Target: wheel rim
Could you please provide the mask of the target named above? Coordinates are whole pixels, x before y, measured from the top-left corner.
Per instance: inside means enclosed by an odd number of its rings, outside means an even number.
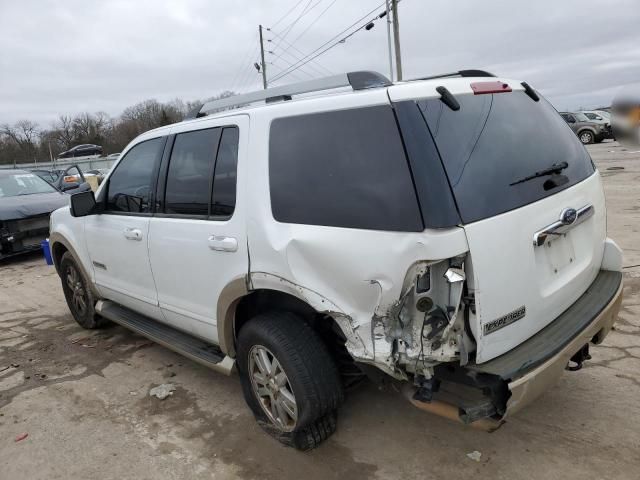
[[[86,292],[82,283],[81,278],[77,270],[74,266],[68,266],[66,274],[66,282],[71,294],[72,303],[77,313],[82,316],[87,312],[87,301]]]
[[[582,133],[580,138],[582,142],[583,143],[587,143],[587,144],[591,142],[591,134],[587,133]]]
[[[249,352],[249,374],[253,391],[263,410],[273,424],[283,431],[290,431],[295,428],[298,416],[298,409],[296,400],[289,380],[279,361],[271,351],[262,345],[254,345]]]

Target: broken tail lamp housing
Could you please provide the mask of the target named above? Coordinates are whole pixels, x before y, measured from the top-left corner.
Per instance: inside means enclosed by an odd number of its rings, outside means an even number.
[[[470,84],[471,87],[474,93],[474,95],[485,94],[501,93],[512,92],[512,88],[506,83],[499,81],[489,81],[485,82],[474,82]]]

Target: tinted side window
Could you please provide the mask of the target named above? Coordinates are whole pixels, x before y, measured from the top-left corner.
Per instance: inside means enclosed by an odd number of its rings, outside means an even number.
[[[166,138],[156,138],[139,144],[129,150],[109,179],[107,198],[107,210],[123,212],[150,213],[150,199],[152,179],[158,165],[159,160]]]
[[[210,184],[216,152],[220,135],[220,129],[216,128],[178,134],[175,139],[167,175],[165,199],[165,213],[208,216]]]
[[[281,222],[394,231],[421,231],[423,227],[414,187],[408,165],[392,110],[387,105],[357,109],[321,113],[277,119],[271,125],[269,159],[271,204],[274,218]]]
[[[233,214],[235,208],[236,198],[237,166],[239,135],[238,128],[234,127],[224,128],[221,139],[216,162],[213,187],[211,207],[211,215],[229,217]]]

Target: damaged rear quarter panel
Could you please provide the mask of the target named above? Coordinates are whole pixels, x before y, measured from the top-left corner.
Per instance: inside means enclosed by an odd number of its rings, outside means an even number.
[[[392,346],[384,332],[385,318],[392,314],[402,295],[407,272],[419,261],[434,261],[459,255],[467,250],[466,238],[462,229],[455,228],[444,231],[427,231],[419,233],[398,233],[315,226],[279,224],[274,222],[262,230],[264,240],[254,247],[250,239],[251,263],[251,288],[270,288],[283,290],[304,300],[318,311],[325,312],[334,318],[347,338],[347,348],[356,360],[373,363],[386,370],[393,370],[390,357]]]
[[[390,373],[389,369],[384,368],[391,346],[385,339],[374,344],[374,318],[384,318],[392,306],[400,300],[407,271],[419,261],[435,261],[459,255],[469,251],[464,230],[458,227],[411,233],[296,224],[279,223],[273,217],[270,200],[268,151],[263,146],[269,144],[270,123],[282,108],[287,115],[297,114],[297,104],[292,103],[288,105],[276,104],[268,109],[256,110],[251,116],[251,131],[249,151],[252,173],[249,177],[246,201],[252,206],[248,211],[249,272],[249,289],[268,288],[293,294],[305,301],[318,311],[325,312],[334,318],[345,334],[349,351],[356,360],[375,364]],[[334,97],[316,100],[327,109],[354,108],[354,98]],[[355,97],[364,105],[387,102],[386,92],[372,90]],[[373,103],[371,96],[381,97]],[[300,113],[306,113],[305,109],[300,107]]]

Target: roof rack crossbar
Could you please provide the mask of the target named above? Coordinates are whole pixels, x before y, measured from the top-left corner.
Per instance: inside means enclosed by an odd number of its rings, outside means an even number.
[[[361,90],[371,88],[390,86],[391,82],[381,74],[371,71],[357,71],[291,84],[233,96],[204,103],[201,108],[191,113],[188,117],[193,118],[204,116],[212,112],[228,108],[243,106],[260,101],[271,103],[288,100],[294,95],[316,92],[346,87],[350,87],[354,90]]]
[[[414,79],[415,81],[445,78],[454,77],[495,77],[495,75],[489,72],[482,70],[472,69],[467,70],[460,70],[460,71],[436,75]]]

